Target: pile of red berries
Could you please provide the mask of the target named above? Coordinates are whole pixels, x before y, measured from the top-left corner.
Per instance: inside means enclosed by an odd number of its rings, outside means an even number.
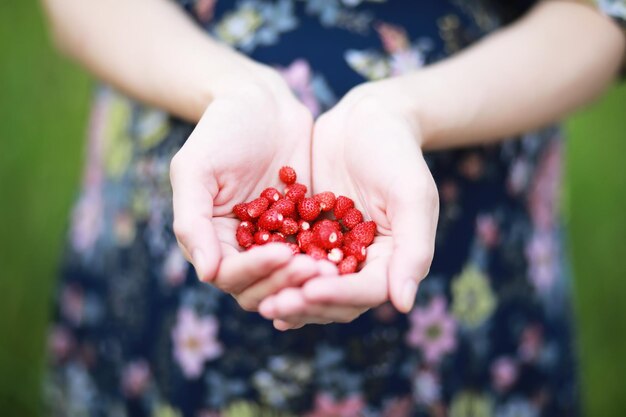
[[[318,260],[326,259],[336,264],[341,275],[355,272],[359,263],[366,259],[368,246],[373,242],[376,231],[376,224],[372,221],[364,221],[362,213],[354,205],[353,199],[343,196],[336,197],[331,191],[322,192],[311,197],[306,197],[307,189],[305,185],[296,182],[297,177],[294,168],[284,166],[279,170],[279,178],[286,186],[284,194],[272,187],[265,189],[258,198],[246,203],[235,204],[232,211],[241,222],[236,230],[236,238],[239,245],[246,249],[272,242],[282,242],[289,246],[294,254],[304,253]]]

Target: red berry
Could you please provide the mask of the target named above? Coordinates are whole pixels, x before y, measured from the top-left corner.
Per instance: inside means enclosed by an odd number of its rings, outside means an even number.
[[[254,234],[256,231],[256,227],[253,222],[247,221],[243,221],[238,225],[238,229],[244,229],[248,231],[252,234]]]
[[[262,245],[266,243],[270,240],[271,234],[271,233],[265,230],[258,230],[254,235],[254,240],[256,244],[261,245]]]
[[[296,240],[298,245],[302,251],[306,251],[310,245],[311,246],[314,242],[315,238],[313,232],[309,231],[310,230],[306,230],[298,233]]]
[[[278,242],[285,243],[287,242],[285,237],[282,233],[278,232],[279,233],[275,233],[270,236],[269,242]]]
[[[317,260],[322,260],[327,258],[327,252],[323,249],[315,245],[310,245],[306,251],[306,254],[310,256],[314,259]]]
[[[251,220],[251,218],[247,211],[247,204],[245,203],[240,203],[233,206],[233,212],[237,218],[243,221]]]
[[[313,198],[303,198],[298,204],[298,212],[300,216],[303,220],[311,221],[316,219],[319,215],[321,210],[318,202]]]
[[[352,209],[348,209],[341,220],[343,224],[346,228],[351,229],[363,221],[363,216],[360,210],[354,208],[350,208]]]
[[[326,249],[330,249],[340,247],[343,241],[343,236],[341,232],[336,230],[333,226],[328,226],[318,229],[317,233],[313,232],[315,236],[316,242],[317,244]]]
[[[263,197],[265,198],[269,201],[271,202],[275,202],[279,200],[282,196],[276,188],[270,187],[262,191],[262,192],[259,197]]]
[[[350,274],[355,272],[358,264],[358,259],[354,256],[347,256],[347,257],[340,262],[339,262],[338,266],[339,274],[341,275]]]
[[[298,222],[299,226],[299,230],[303,231],[306,230],[310,230],[311,228],[311,227],[310,223],[304,220],[301,220]]]
[[[345,256],[353,256],[360,262],[365,260],[367,253],[366,245],[356,240],[345,239],[342,248]]]
[[[288,185],[295,183],[297,177],[296,173],[294,169],[288,166],[283,166],[279,171],[279,177],[282,182]]]
[[[315,223],[312,228],[313,233],[318,234],[321,229],[324,228],[331,228],[337,231],[341,231],[341,225],[336,221],[325,219],[323,219],[316,222]]]
[[[357,241],[362,243],[367,246],[373,242],[376,232],[376,223],[372,221],[368,221],[366,222],[360,223],[353,228],[348,234],[349,238]]]
[[[278,212],[274,210],[268,210],[261,215],[258,220],[258,227],[265,230],[272,231],[279,230],[281,227],[284,219],[283,215]]]
[[[271,205],[270,209],[275,210],[282,214],[283,216],[287,217],[293,215],[295,211],[295,206],[294,202],[288,199],[284,198],[275,202]]]
[[[286,235],[293,235],[297,233],[298,231],[298,223],[294,220],[290,218],[285,218],[283,221],[282,227],[281,228],[281,232]]]
[[[329,211],[333,209],[335,205],[336,198],[333,192],[327,191],[315,195],[314,198],[320,203],[320,207],[323,212]]]
[[[257,218],[266,211],[270,203],[270,201],[264,197],[260,197],[247,203],[247,212],[249,216],[253,218]]]
[[[297,244],[291,242],[287,242],[286,245],[291,249],[293,254],[296,255],[301,253],[300,248]]]
[[[285,188],[285,197],[296,203],[303,199],[307,192],[307,187],[304,185],[299,183],[295,183]]]
[[[255,241],[253,235],[248,229],[244,228],[238,227],[236,231],[236,239],[238,243],[241,247],[246,248],[250,247]]]
[[[336,264],[337,264],[343,260],[344,256],[342,249],[341,249],[337,247],[332,249],[328,252],[327,259],[332,262]]]
[[[334,210],[334,214],[337,220],[341,220],[348,210],[354,207],[354,203],[352,199],[344,196],[338,196],[336,200]]]

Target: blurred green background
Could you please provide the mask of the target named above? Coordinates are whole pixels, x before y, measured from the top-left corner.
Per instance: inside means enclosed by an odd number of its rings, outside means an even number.
[[[0,0],[0,416],[39,416],[39,383],[43,367],[44,335],[55,277],[55,272],[72,199],[79,183],[91,84],[86,74],[59,57],[50,45],[41,13],[36,2]],[[577,314],[584,402],[589,417],[626,416],[626,368],[623,363],[626,352],[626,172],[623,159],[626,154],[626,83],[611,90],[595,105],[572,118],[567,125],[568,134],[567,185],[564,195],[564,208],[569,226],[571,253],[574,263]]]

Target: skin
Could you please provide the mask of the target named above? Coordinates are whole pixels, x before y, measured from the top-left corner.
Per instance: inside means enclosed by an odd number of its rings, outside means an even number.
[[[391,79],[359,85],[316,122],[291,94],[279,75],[272,68],[256,63],[211,39],[174,5],[164,0],[89,2],[82,0],[44,0],[59,47],[100,77],[135,98],[199,124],[172,162],[171,173],[174,196],[174,231],[184,254],[194,265],[200,278],[233,295],[246,310],[258,310],[281,331],[311,323],[350,322],[367,310],[389,300],[403,313],[411,308],[420,280],[426,276],[432,259],[439,201],[435,185],[423,158],[423,152],[492,142],[551,123],[598,96],[612,81],[623,59],[626,40],[616,25],[589,6],[572,1],[550,1],[539,3],[523,18],[455,56],[421,70]],[[284,164],[295,167],[302,181],[316,192],[329,190],[355,197],[357,207],[377,222],[379,235],[369,250],[366,266],[358,273],[339,279],[335,266],[301,257],[292,257],[281,245],[271,245],[240,253],[233,239],[236,222],[230,214],[233,204],[257,197],[263,187],[277,185],[274,173]]]

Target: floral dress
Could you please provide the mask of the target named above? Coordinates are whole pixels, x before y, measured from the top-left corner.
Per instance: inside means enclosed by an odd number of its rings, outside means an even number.
[[[197,280],[193,269],[182,257],[173,234],[169,162],[194,127],[160,111],[135,102],[106,86],[97,90],[90,123],[87,162],[82,189],[73,214],[49,340],[50,367],[44,388],[50,416],[111,416],[194,417],[283,416],[338,417],[367,416],[504,417],[575,416],[579,414],[576,354],[571,325],[570,282],[558,213],[563,145],[558,127],[531,132],[495,145],[428,154],[427,159],[438,186],[441,202],[435,257],[429,276],[422,284],[414,307],[408,315],[398,314],[388,303],[374,309],[349,324],[311,325],[295,331],[277,332],[267,320],[239,308],[233,298]],[[316,115],[332,107],[349,89],[363,82],[402,74],[447,57],[521,15],[533,2],[402,0],[181,0],[177,1],[207,33],[259,61],[276,67],[305,105]],[[613,16],[626,16],[625,2],[603,0],[600,5]]]

